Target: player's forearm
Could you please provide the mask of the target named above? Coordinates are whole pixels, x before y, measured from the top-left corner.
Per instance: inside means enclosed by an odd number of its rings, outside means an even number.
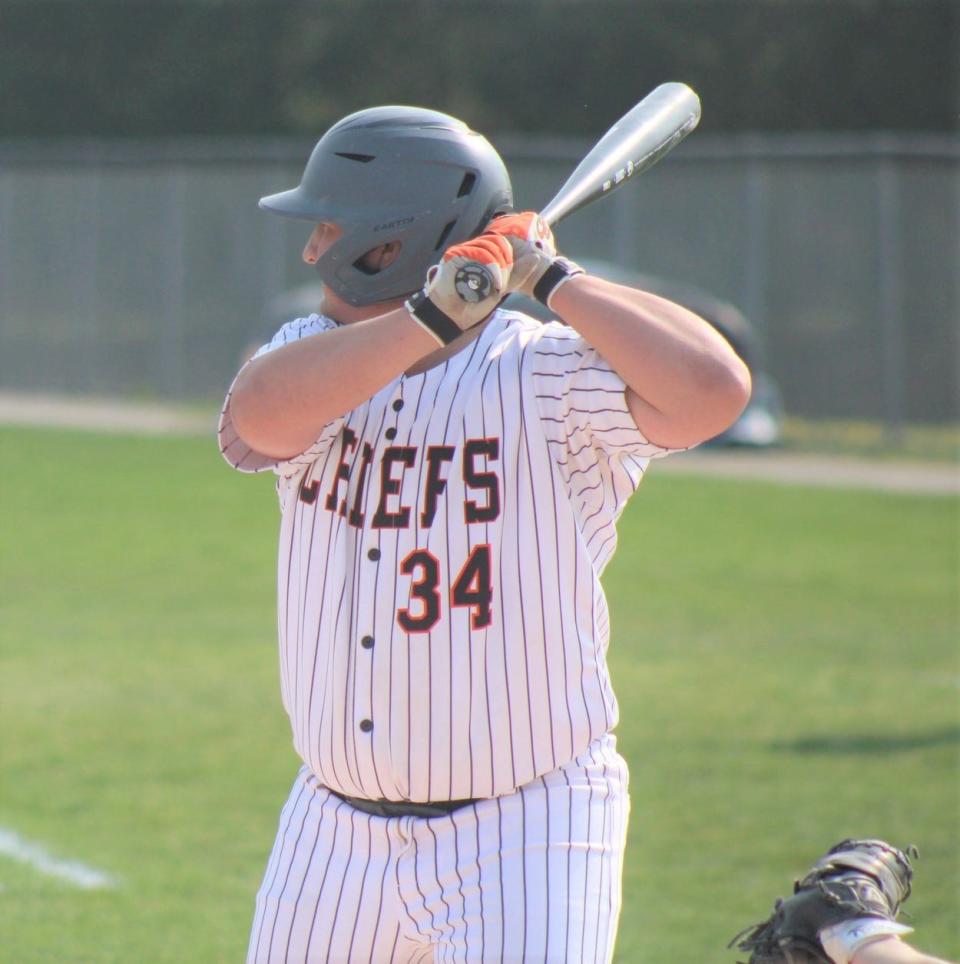
[[[870,943],[859,949],[852,958],[851,964],[949,964],[949,962],[922,953],[896,937],[891,937],[886,939]]]
[[[750,375],[745,365],[715,329],[696,314],[653,294],[621,286],[589,275],[575,277],[558,289],[551,302],[553,309],[605,357],[641,402],[630,408],[647,438],[669,447],[686,447],[714,436],[730,425],[740,414],[750,397]]]
[[[324,425],[368,399],[407,368],[437,348],[437,342],[417,324],[403,307],[384,315],[350,324],[281,347],[252,361],[237,378],[231,398],[231,413],[237,432],[244,441],[258,452],[275,457],[286,457],[303,451],[314,441]]]

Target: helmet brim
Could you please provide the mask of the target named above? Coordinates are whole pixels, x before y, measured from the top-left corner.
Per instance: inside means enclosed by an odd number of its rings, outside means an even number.
[[[293,189],[262,197],[259,201],[259,208],[275,214],[299,220],[317,222],[331,219],[331,211],[329,207],[318,203],[298,187]]]

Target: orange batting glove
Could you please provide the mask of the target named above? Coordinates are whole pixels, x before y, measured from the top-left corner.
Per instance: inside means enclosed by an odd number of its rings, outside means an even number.
[[[514,263],[513,249],[507,239],[496,234],[487,233],[451,247],[444,254],[440,263],[429,270],[426,285],[404,303],[406,307],[416,321],[442,345],[447,345],[463,332],[477,324],[493,311],[507,289]]]
[[[560,286],[576,274],[583,273],[583,269],[570,260],[557,256],[555,241],[551,228],[536,212],[524,212],[496,217],[487,227],[486,233],[500,235],[509,241],[513,250],[514,267],[507,290],[520,292],[539,301],[549,308],[549,299]]]

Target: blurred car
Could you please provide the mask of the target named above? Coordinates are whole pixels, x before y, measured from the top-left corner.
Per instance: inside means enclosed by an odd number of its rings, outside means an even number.
[[[760,339],[755,329],[741,311],[733,305],[694,286],[633,272],[611,263],[588,259],[577,259],[585,269],[613,281],[659,294],[695,312],[713,325],[730,343],[750,369],[753,384],[751,400],[735,424],[707,444],[764,447],[777,444],[781,440],[783,415],[780,393],[776,384],[764,368]],[[268,304],[264,321],[265,331],[253,336],[245,354],[246,358],[287,321],[319,311],[322,300],[322,284],[313,283],[285,291]],[[546,307],[519,294],[510,294],[503,305],[546,321],[555,317]]]

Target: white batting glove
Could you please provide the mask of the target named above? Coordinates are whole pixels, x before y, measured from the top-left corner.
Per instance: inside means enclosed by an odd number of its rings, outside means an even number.
[[[449,344],[463,332],[473,327],[491,313],[508,289],[514,263],[512,245],[504,238],[495,234],[483,234],[469,241],[452,246],[445,252],[440,263],[430,269],[425,287],[407,300],[405,306],[414,319],[442,345]]]
[[[509,241],[513,249],[514,266],[509,285],[509,291],[518,291],[539,301],[550,308],[549,300],[559,287],[575,275],[584,273],[582,268],[566,258],[557,256],[555,241],[550,227],[535,211],[498,216],[486,228],[488,234],[501,235]]]

